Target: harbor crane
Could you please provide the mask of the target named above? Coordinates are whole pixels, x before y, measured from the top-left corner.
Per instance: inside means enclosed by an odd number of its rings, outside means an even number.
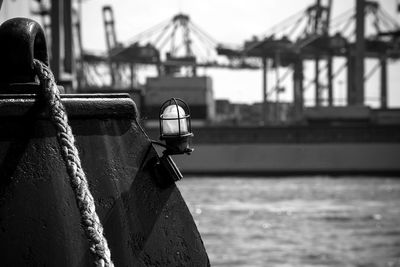
[[[129,39],[128,44],[151,44],[159,50],[161,58],[159,72],[160,75],[173,75],[179,73],[182,67],[186,69],[188,75],[196,76],[196,71],[198,67],[211,68],[248,69],[258,69],[260,66],[253,61],[247,59],[235,60],[224,57],[224,59],[218,56],[217,49],[219,42],[193,22],[187,14],[179,13],[173,17],[150,28],[136,35]]]
[[[317,0],[315,4],[290,17],[272,28],[260,37],[245,42],[241,49],[236,50],[220,47],[217,53],[230,57],[250,57],[262,59],[263,65],[263,92],[264,114],[267,113],[268,96],[274,93],[279,94],[279,85],[290,73],[289,71],[277,78],[276,85],[268,92],[266,76],[268,65],[268,61],[272,61],[272,65],[277,71],[279,66],[286,67],[293,73],[294,97],[294,113],[301,119],[304,105],[303,92],[314,84],[315,90],[315,105],[319,107],[323,103],[320,78],[322,73],[326,70],[326,75],[328,93],[326,103],[330,106],[334,106],[333,95],[334,90],[332,81],[342,70],[347,69],[347,105],[352,106],[364,105],[364,83],[377,69],[370,73],[365,73],[364,66],[364,58],[378,59],[381,69],[381,78],[380,101],[381,108],[387,108],[387,60],[400,58],[399,36],[387,33],[399,32],[400,25],[382,9],[377,2],[360,0],[356,0],[356,12],[348,11],[330,20],[332,1],[325,1]],[[315,79],[304,86],[304,74],[303,67],[304,61],[315,61]],[[332,60],[339,57],[345,58],[347,63],[334,71],[332,65]],[[365,20],[372,21],[374,33],[366,37]],[[322,67],[320,61],[326,61],[326,65]]]
[[[186,76],[196,76],[198,67],[207,68],[250,69],[256,70],[260,68],[260,64],[255,60],[242,58],[238,59],[223,58],[219,57],[216,49],[219,44],[215,39],[190,20],[189,16],[181,13],[146,30],[130,38],[125,44],[118,41],[115,26],[115,21],[112,6],[104,6],[102,11],[105,33],[107,51],[106,55],[97,55],[86,52],[82,53],[83,81],[80,88],[98,86],[113,88],[134,88],[138,87],[135,71],[135,66],[140,65],[151,65],[156,66],[159,75],[178,75],[183,68]],[[99,83],[98,81],[104,79],[104,70],[107,65],[112,80],[108,83],[103,81]]]

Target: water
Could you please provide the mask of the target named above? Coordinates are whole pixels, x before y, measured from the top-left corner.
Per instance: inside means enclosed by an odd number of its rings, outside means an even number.
[[[342,178],[314,177],[264,179],[256,178],[202,178],[185,178],[178,185],[192,213],[204,241],[212,266],[355,266],[359,267],[386,266],[400,266],[400,179],[378,178]]]

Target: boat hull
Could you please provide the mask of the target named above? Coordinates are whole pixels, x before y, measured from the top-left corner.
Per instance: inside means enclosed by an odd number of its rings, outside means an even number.
[[[209,266],[207,254],[194,221],[175,183],[159,186],[158,181],[168,177],[164,172],[154,173],[154,165],[157,155],[148,138],[136,121],[137,112],[134,103],[128,96],[114,95],[63,95],[62,100],[66,109],[92,195],[95,201],[96,211],[104,228],[104,233],[111,251],[111,258],[116,266]],[[33,95],[2,95],[0,99],[0,247],[2,253],[2,266],[93,266],[93,258],[90,253],[87,239],[81,226],[80,214],[58,143],[55,130],[47,115],[46,108]]]
[[[342,174],[375,174],[400,175],[400,144],[364,143],[328,144],[224,144],[214,145],[200,144],[195,147],[195,151],[190,158],[184,157],[175,157],[174,160],[183,172],[189,174],[218,174],[222,175],[243,174],[262,175],[266,174],[277,175],[327,174],[339,175]]]
[[[175,156],[175,161],[185,174],[214,174],[229,175],[236,174],[263,175],[267,174],[278,175],[327,174],[363,174],[372,175],[376,174],[393,175],[400,175],[400,125],[368,125],[341,125],[337,126],[321,125],[260,127],[199,127],[193,130],[194,134],[193,143],[194,151],[190,157]],[[154,139],[157,135],[157,129],[148,130]]]

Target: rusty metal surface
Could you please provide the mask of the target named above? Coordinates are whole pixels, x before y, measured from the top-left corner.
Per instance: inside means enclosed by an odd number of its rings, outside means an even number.
[[[147,137],[136,121],[136,109],[133,101],[121,96],[116,97],[102,95],[89,97],[67,96],[63,98],[77,142],[81,157],[83,167],[87,175],[91,191],[95,199],[97,212],[103,224],[115,266],[205,266],[209,265],[205,249],[193,219],[175,183],[163,189],[157,185],[156,180],[164,177],[155,177],[152,166],[156,154]],[[2,266],[90,266],[92,261],[85,236],[80,226],[79,214],[60,152],[53,127],[47,119],[42,106],[30,96],[18,96],[0,96],[0,250],[2,254]]]

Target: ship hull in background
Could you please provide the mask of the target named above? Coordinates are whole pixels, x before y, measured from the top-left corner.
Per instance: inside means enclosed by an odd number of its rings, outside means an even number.
[[[400,125],[373,126],[369,125],[334,126],[319,125],[315,126],[248,127],[203,127],[194,129],[195,136],[193,142],[195,150],[191,156],[177,156],[173,158],[184,174],[255,175],[305,175],[310,174],[347,175],[351,174],[376,175],[400,175]],[[157,132],[154,128],[150,133],[155,137]]]
[[[400,175],[400,144],[388,144],[374,143],[368,144],[351,143],[347,144],[231,144],[211,145],[201,144],[195,147],[195,152],[189,157],[175,157],[174,160],[183,172],[187,174],[209,174],[232,175],[238,174],[259,175],[294,175],[319,174],[338,175],[359,174]]]

